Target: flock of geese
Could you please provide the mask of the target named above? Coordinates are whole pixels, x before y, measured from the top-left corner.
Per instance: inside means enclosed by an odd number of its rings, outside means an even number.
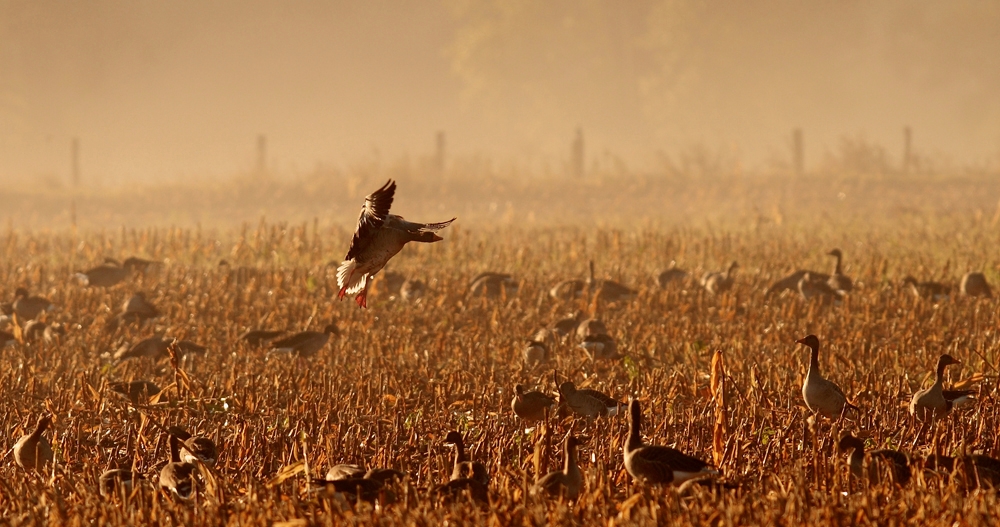
[[[646,444],[641,436],[642,408],[639,400],[620,401],[594,389],[579,389],[570,380],[559,384],[556,396],[515,386],[510,410],[526,424],[545,421],[556,412],[571,412],[589,420],[613,418],[627,407],[628,431],[621,439],[624,468],[635,480],[656,484],[676,484],[718,476],[720,471],[710,463],[667,446]],[[443,239],[437,233],[453,222],[415,223],[389,213],[396,187],[392,179],[366,198],[348,254],[337,270],[338,298],[353,294],[359,307],[367,308],[367,296],[374,276],[410,241],[430,243]],[[850,472],[875,482],[889,478],[900,486],[908,483],[914,463],[924,470],[956,475],[964,486],[1000,485],[1000,460],[983,455],[947,456],[935,455],[916,461],[902,452],[884,449],[866,452],[864,442],[848,433],[839,440],[839,451],[849,454]],[[196,495],[201,468],[214,466],[220,452],[210,438],[154,423],[168,435],[170,458],[160,471],[158,485],[179,498],[190,499]],[[551,343],[575,338],[592,360],[609,360],[621,357],[605,323],[596,318],[586,318],[580,312],[534,334],[523,351],[528,367],[546,361]],[[65,327],[40,321],[38,316],[54,308],[53,303],[18,287],[12,303],[0,305],[4,322],[13,325],[14,333],[0,331],[0,347],[42,339],[55,343],[65,332]],[[813,334],[796,341],[811,351],[802,391],[803,401],[813,414],[834,420],[860,410],[833,381],[822,376],[819,360],[820,340]],[[405,474],[395,469],[337,465],[314,484],[364,500],[386,499]],[[451,431],[444,440],[455,452],[450,481],[431,490],[434,495],[446,499],[468,498],[487,503],[490,475],[483,463],[469,459],[461,432]],[[799,270],[776,282],[766,290],[767,296],[793,290],[804,298],[840,299],[853,290],[853,281],[843,273],[840,249],[828,252],[836,261],[832,274]],[[943,354],[937,362],[935,384],[912,395],[908,412],[919,422],[932,424],[948,417],[951,411],[972,400],[974,392],[943,389],[944,369],[960,361]],[[319,331],[305,331],[281,339],[282,331],[250,330],[240,337],[251,346],[269,346],[272,351],[308,356],[319,352],[339,330],[332,324]],[[534,493],[577,499],[584,485],[576,451],[582,440],[570,432],[563,440],[563,468],[536,479]],[[558,282],[548,293],[555,298],[589,298],[618,303],[636,297],[637,292],[615,281],[597,279],[590,261],[588,278]],[[53,449],[44,434],[53,422],[50,415],[42,415],[31,433],[19,438],[12,451],[15,462],[28,471],[41,470],[53,460]],[[158,335],[116,350],[113,360],[205,352],[204,346]],[[123,262],[110,259],[77,277],[89,287],[111,287],[157,263],[131,257]],[[127,324],[141,327],[161,313],[140,291],[127,299],[106,325],[110,331]],[[515,292],[518,284],[506,273],[484,273],[471,280],[470,291],[475,295],[498,296]],[[102,494],[130,491],[139,475],[124,466],[106,470],[99,483]],[[698,282],[708,293],[720,294],[732,288],[739,265],[734,261],[724,271],[707,273]],[[160,388],[148,380],[109,385],[134,404],[160,392]],[[917,296],[936,299],[951,293],[949,285],[906,278],[904,283]],[[982,273],[968,273],[959,284],[962,295],[993,296]],[[661,287],[689,278],[689,274],[673,265],[656,278]],[[407,282],[396,275],[384,279],[403,296],[420,294],[417,281],[404,292]]]

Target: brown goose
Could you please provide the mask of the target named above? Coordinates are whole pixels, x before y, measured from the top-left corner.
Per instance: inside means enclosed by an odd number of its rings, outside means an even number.
[[[12,304],[13,311],[21,321],[26,321],[34,319],[43,312],[51,311],[56,308],[53,303],[44,297],[36,296],[30,296],[26,288],[21,287],[16,289],[15,294],[15,299]]]
[[[328,471],[325,478],[327,480],[338,480],[354,478],[363,478],[367,471],[361,466],[354,464],[338,464],[331,467]]]
[[[830,287],[841,294],[849,292],[853,289],[853,281],[848,277],[842,273],[842,253],[840,249],[835,248],[826,254],[836,258],[836,262],[834,272],[827,281]]]
[[[830,302],[838,300],[842,297],[842,293],[836,290],[829,285],[829,279],[825,281],[814,280],[810,272],[804,273],[797,286],[800,295],[802,299],[807,300],[817,299],[823,302]]]
[[[117,382],[109,383],[108,387],[112,390],[128,398],[134,404],[144,404],[149,401],[149,398],[153,397],[161,392],[161,388],[153,382],[145,380],[139,380],[128,382]]]
[[[672,284],[682,282],[688,278],[688,272],[676,267],[676,261],[671,261],[670,266],[665,270],[660,273],[657,277],[657,285],[662,288],[665,288]]]
[[[568,299],[579,298],[585,295],[597,295],[598,300],[609,302],[617,302],[631,299],[638,295],[635,291],[617,282],[609,280],[599,280],[595,278],[594,263],[591,259],[588,263],[589,274],[586,280],[573,279],[561,281],[551,288],[549,293],[552,298],[561,299]]]
[[[250,347],[259,348],[263,346],[276,338],[285,333],[281,330],[261,330],[249,329],[239,336],[238,339],[247,343]]]
[[[311,483],[324,487],[330,491],[348,495],[350,501],[360,500],[372,503],[380,499],[385,485],[383,481],[375,479],[369,479],[362,477],[351,477],[340,479],[313,479]]]
[[[629,402],[630,421],[628,434],[623,440],[624,465],[628,473],[635,479],[655,484],[666,483],[674,483],[679,484],[691,479],[719,474],[710,464],[669,447],[644,444],[641,435],[641,423],[642,413],[639,401],[634,399]]]
[[[720,294],[730,290],[734,283],[734,275],[735,271],[739,266],[737,262],[733,260],[725,272],[711,272],[704,275],[700,282],[701,286],[707,291],[712,294]]]
[[[180,455],[180,439],[173,435],[169,435],[170,461],[161,469],[159,477],[159,486],[163,489],[184,500],[190,500],[195,495],[195,475],[197,471],[197,465],[182,461]]]
[[[564,339],[575,332],[583,319],[583,313],[580,311],[576,311],[572,316],[559,320],[553,324],[552,329],[560,338]]]
[[[51,417],[46,415],[39,419],[34,430],[29,434],[22,436],[15,444],[13,448],[13,455],[16,463],[27,471],[42,470],[44,466],[53,461],[53,451],[49,442],[42,434],[51,423]]]
[[[614,360],[621,357],[617,352],[617,345],[615,339],[609,335],[605,334],[587,335],[580,345],[581,348],[585,350],[587,354],[592,361],[605,360]]]
[[[187,340],[179,340],[158,335],[143,340],[131,346],[123,345],[114,353],[113,358],[116,362],[121,362],[129,359],[147,357],[155,360],[159,360],[169,355],[169,347],[175,344],[177,352],[181,355],[192,353],[206,353],[206,347]]]
[[[951,286],[946,284],[931,281],[923,282],[919,282],[914,277],[907,275],[903,281],[903,285],[908,288],[915,297],[937,301],[947,299],[951,291]]]
[[[133,472],[131,468],[115,468],[106,470],[99,476],[99,491],[100,495],[106,498],[122,494],[126,495],[132,492],[135,480],[140,480],[145,479],[143,475],[139,473]]]
[[[475,502],[482,504],[489,504],[488,484],[482,482],[485,480],[488,481],[489,477],[485,469],[481,464],[473,467],[471,477],[465,477],[456,479],[452,479],[448,482],[432,489],[431,494],[438,500],[448,503],[454,503],[460,501],[466,495]]]
[[[114,317],[108,320],[105,328],[109,331],[113,331],[123,324],[141,326],[146,322],[156,318],[161,315],[160,311],[147,298],[145,292],[137,291],[122,304],[121,312]]]
[[[961,365],[960,361],[947,354],[943,354],[939,358],[936,369],[936,375],[934,384],[928,388],[918,391],[912,396],[909,408],[909,413],[919,420],[927,421],[944,418],[953,407],[957,407],[967,402],[975,392],[970,390],[943,390],[944,370],[948,365]]]
[[[809,270],[798,270],[775,282],[766,290],[765,295],[769,295],[779,293],[786,290],[798,291],[798,286],[804,275],[808,273],[812,282],[825,282],[835,290],[841,290],[848,291],[852,286],[848,284],[848,289],[843,289],[840,287],[842,279],[832,280],[832,276],[827,274]],[[826,254],[837,258],[833,274],[843,276],[841,272],[841,264],[842,254],[839,249],[834,249]]]
[[[304,331],[276,341],[271,342],[271,349],[275,352],[284,352],[296,354],[302,357],[306,357],[313,356],[327,344],[331,335],[338,335],[339,331],[335,325],[329,323],[322,332],[314,331]]]
[[[911,478],[911,471],[908,457],[900,451],[885,449],[875,450],[866,453],[864,441],[855,437],[849,432],[844,434],[838,444],[838,450],[842,453],[851,452],[849,458],[849,466],[852,475],[858,478],[867,478],[870,484],[877,484],[885,477],[889,477],[896,485],[905,486]]]
[[[927,475],[935,475],[949,477],[954,474],[958,479],[960,485],[968,490],[980,487],[991,488],[1000,487],[1000,460],[984,455],[965,455],[956,457],[941,455],[930,455],[919,462],[920,466]]]
[[[421,299],[426,294],[427,286],[422,280],[416,279],[408,279],[402,283],[400,290],[400,296],[404,301],[411,302],[415,302]]]
[[[533,493],[538,494],[543,492],[553,497],[565,496],[568,500],[576,500],[579,496],[583,486],[583,477],[577,462],[577,449],[579,442],[575,436],[569,434],[564,441],[564,464],[562,470],[550,472],[537,481],[533,488]]]
[[[450,431],[446,436],[444,444],[454,446],[455,450],[455,454],[451,479],[453,480],[464,479],[475,479],[485,486],[489,484],[490,477],[484,465],[477,461],[470,461],[468,456],[465,451],[464,440],[461,433],[457,431]]]
[[[810,348],[811,352],[808,371],[802,387],[802,392],[806,405],[812,412],[821,414],[828,418],[840,417],[846,408],[850,408],[860,412],[860,409],[847,401],[846,395],[836,384],[821,376],[818,358],[820,344],[818,338],[814,334],[795,341]]]
[[[968,272],[962,278],[960,284],[960,290],[964,296],[983,296],[987,298],[992,298],[992,292],[984,274],[980,272]]]
[[[515,396],[511,403],[511,407],[514,413],[520,418],[527,422],[536,422],[544,419],[546,410],[551,410],[555,407],[556,398],[550,396],[539,391],[524,392],[524,387],[520,384],[515,385]]]
[[[105,258],[104,262],[99,265],[81,273],[77,273],[76,276],[86,287],[112,287],[122,282],[128,277],[130,270],[113,258]]]
[[[479,297],[484,296],[492,298],[501,297],[499,296],[509,297],[515,294],[519,290],[519,285],[510,274],[493,272],[483,272],[472,279],[466,295],[468,297]]]
[[[378,279],[377,286],[379,293],[383,293],[387,296],[392,296],[399,295],[401,287],[406,280],[405,275],[397,272],[387,271],[382,273]]]
[[[193,436],[188,431],[181,427],[177,426],[172,426],[168,428],[168,432],[179,439],[184,448],[182,450],[180,455],[183,462],[194,463],[196,459],[207,465],[214,466],[218,458],[218,450],[216,445],[210,438],[203,436]]]
[[[570,381],[566,381],[559,386],[560,398],[573,412],[584,417],[593,418],[600,416],[615,416],[624,404],[596,390],[588,389],[577,389],[574,383]]]
[[[599,319],[595,318],[589,318],[579,323],[576,330],[577,339],[582,341],[591,335],[608,334],[610,333],[605,323]]]
[[[532,339],[526,339],[527,343],[523,351],[524,360],[526,365],[530,367],[533,367],[542,363],[546,360],[548,353],[548,348],[544,341]]]
[[[390,179],[384,186],[367,196],[358,221],[358,225],[344,262],[339,266],[337,276],[339,291],[338,297],[342,299],[346,294],[356,294],[355,299],[360,307],[367,307],[367,294],[370,281],[405,244],[412,241],[430,243],[442,240],[436,233],[451,224],[456,218],[440,223],[422,223],[408,222],[401,217],[388,213],[393,201],[396,188],[395,182]]]

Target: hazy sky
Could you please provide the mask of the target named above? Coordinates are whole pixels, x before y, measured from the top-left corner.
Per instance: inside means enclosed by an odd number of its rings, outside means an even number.
[[[68,178],[70,137],[81,137],[84,176],[109,181],[231,176],[252,169],[256,134],[268,135],[268,164],[282,173],[311,170],[317,163],[348,166],[360,159],[429,153],[436,129],[447,130],[450,153],[483,153],[496,159],[564,160],[576,125],[585,129],[590,155],[614,152],[636,167],[650,168],[657,151],[672,154],[698,142],[739,155],[750,167],[786,154],[790,128],[803,126],[813,163],[844,135],[882,142],[896,156],[904,124],[913,125],[917,149],[948,154],[963,162],[997,161],[1000,143],[1000,6],[967,0],[946,3],[910,1],[812,3],[787,0],[740,2],[554,0],[550,2],[454,0],[414,1],[110,1],[0,0],[0,179]]]

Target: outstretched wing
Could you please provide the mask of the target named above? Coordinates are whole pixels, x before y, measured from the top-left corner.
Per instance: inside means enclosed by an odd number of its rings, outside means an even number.
[[[351,246],[344,260],[350,260],[360,253],[371,239],[373,235],[383,224],[388,214],[393,201],[396,188],[395,183],[391,178],[386,184],[366,197],[358,222],[357,228],[353,237]]]
[[[414,234],[428,232],[436,232],[448,226],[456,220],[457,218],[438,223],[427,223],[411,222],[406,220],[400,216],[393,215],[389,217],[389,227],[409,232]]]

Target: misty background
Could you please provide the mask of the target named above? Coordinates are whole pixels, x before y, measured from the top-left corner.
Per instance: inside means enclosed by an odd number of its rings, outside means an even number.
[[[696,145],[735,157],[748,169],[787,158],[792,128],[803,127],[810,166],[847,136],[882,144],[894,156],[902,149],[902,128],[913,126],[915,149],[969,164],[995,163],[1000,147],[1000,3],[983,1],[804,2],[788,0],[732,2],[558,0],[554,1],[441,0],[420,2],[108,1],[0,0],[0,179],[68,181],[71,137],[81,138],[81,177],[102,182],[218,178],[254,168],[256,135],[267,134],[267,167],[280,174],[351,162],[374,155],[385,158],[433,151],[435,131],[445,131],[450,156],[475,155],[561,170],[577,125],[584,130],[588,156],[612,156],[636,170],[654,170],[663,159]]]

